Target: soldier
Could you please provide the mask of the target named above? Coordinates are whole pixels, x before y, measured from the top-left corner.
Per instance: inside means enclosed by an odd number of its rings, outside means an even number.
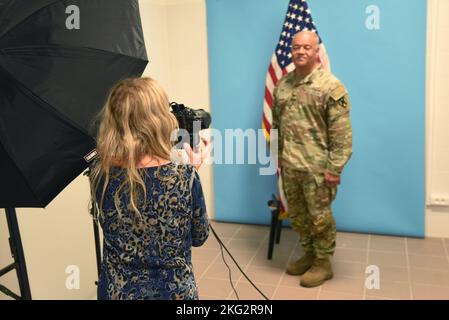
[[[352,153],[352,132],[350,120],[350,104],[348,94],[342,83],[333,75],[322,67],[319,62],[319,39],[316,33],[308,31],[295,34],[292,43],[292,59],[296,68],[281,79],[274,91],[273,120],[273,128],[279,129],[279,165],[282,169],[282,177],[288,205],[288,213],[293,227],[299,234],[305,255],[297,261],[287,264],[287,274],[302,275],[300,285],[306,287],[315,287],[332,278],[333,274],[329,258],[334,253],[336,242],[336,226],[331,209],[331,203],[335,198],[342,171]]]

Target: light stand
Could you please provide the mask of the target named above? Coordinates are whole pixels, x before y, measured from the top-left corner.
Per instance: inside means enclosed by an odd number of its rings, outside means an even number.
[[[26,264],[19,229],[15,208],[5,208],[6,216],[9,232],[9,241],[11,253],[14,260],[14,262],[0,270],[0,277],[15,269],[16,270],[20,291],[20,296],[16,294],[4,286],[0,284],[0,292],[1,292],[17,300],[32,300],[27,271]]]

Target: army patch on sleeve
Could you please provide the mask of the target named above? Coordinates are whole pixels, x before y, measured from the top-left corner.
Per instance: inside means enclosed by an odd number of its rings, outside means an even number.
[[[348,105],[347,92],[344,86],[341,85],[336,88],[332,90],[330,94],[330,98],[334,101],[338,103],[341,107],[346,108]]]
[[[344,86],[341,85],[331,91],[330,96],[330,97],[336,101],[338,101],[345,96],[346,92],[346,88],[345,90]]]

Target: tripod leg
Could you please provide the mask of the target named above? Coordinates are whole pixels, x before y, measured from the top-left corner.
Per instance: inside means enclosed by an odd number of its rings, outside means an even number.
[[[101,269],[101,249],[100,242],[99,229],[96,211],[95,204],[91,204],[91,214],[93,218],[93,225],[94,233],[95,247],[96,253],[97,269],[98,277],[100,277]]]
[[[10,245],[12,253],[15,263],[15,267],[17,274],[21,295],[21,300],[32,300],[31,294],[27,272],[26,264],[21,240],[17,218],[15,208],[5,208],[8,225],[9,232],[10,236]]]
[[[101,253],[100,244],[99,233],[98,224],[96,220],[93,220],[94,233],[95,241],[96,254],[97,266],[98,277],[100,276],[101,268]]]
[[[267,259],[270,260],[272,259],[273,251],[274,244],[276,236],[277,216],[277,210],[272,210],[272,216],[270,230],[269,241],[269,245],[268,250]]]
[[[276,244],[279,244],[281,235],[282,227],[283,220],[279,219],[278,218],[276,229],[277,230],[276,233]]]

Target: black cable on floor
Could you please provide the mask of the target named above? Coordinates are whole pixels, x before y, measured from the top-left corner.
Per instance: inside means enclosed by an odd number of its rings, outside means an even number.
[[[249,278],[241,268],[236,261],[224,244],[219,237],[213,228],[212,225],[209,225],[210,229],[220,245],[220,249],[224,248],[233,261],[240,271],[244,276],[257,291],[267,300],[269,300],[257,287]],[[238,296],[234,287],[232,283],[232,279],[230,275],[230,277],[231,285],[238,298]],[[223,259],[225,263],[225,264],[228,268],[230,273],[231,273],[231,271],[228,265],[227,265],[223,255],[223,250],[222,252]]]
[[[231,286],[237,298],[237,300],[241,300],[240,299],[236,290],[233,284],[232,277],[232,273],[230,268],[226,261],[225,256],[224,258],[223,247],[220,243],[220,249],[222,257],[224,263],[228,269],[229,274],[229,278]]]

